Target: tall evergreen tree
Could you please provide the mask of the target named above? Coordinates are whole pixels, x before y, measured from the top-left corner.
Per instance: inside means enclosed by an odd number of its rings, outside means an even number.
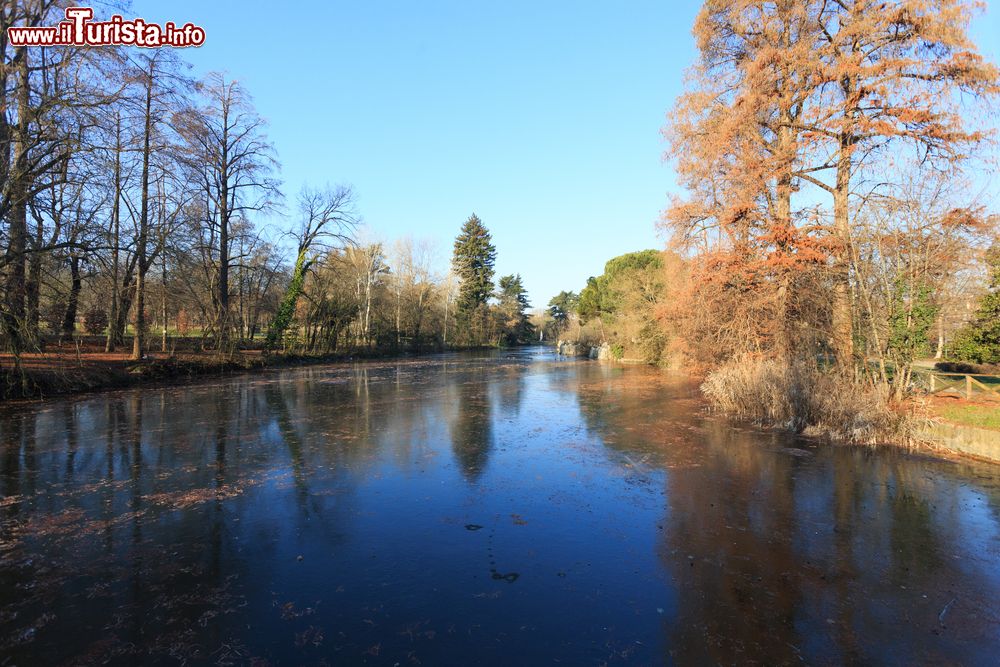
[[[474,320],[483,320],[479,323],[485,325],[487,301],[493,292],[493,281],[496,250],[491,241],[491,234],[474,212],[463,225],[460,233],[455,240],[453,262],[454,270],[461,282],[457,302],[457,319],[468,327],[474,324]],[[481,317],[472,317],[478,311]]]
[[[527,296],[527,292],[524,288],[521,276],[517,274],[504,276],[500,278],[498,285],[499,310],[503,319],[504,327],[504,334],[509,344],[527,341],[533,338],[531,334],[532,326],[528,319],[527,310],[530,306]]]

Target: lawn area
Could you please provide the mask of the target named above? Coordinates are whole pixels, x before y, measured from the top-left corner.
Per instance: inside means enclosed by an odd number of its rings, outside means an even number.
[[[1000,430],[1000,404],[973,404],[964,403],[953,405],[936,405],[934,411],[939,416],[946,420],[956,423],[985,428]]]

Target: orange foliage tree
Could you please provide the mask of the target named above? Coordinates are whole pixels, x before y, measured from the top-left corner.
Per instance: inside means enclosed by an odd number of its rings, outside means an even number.
[[[887,158],[917,158],[924,167],[957,168],[988,137],[968,101],[994,98],[1000,90],[1000,70],[983,59],[967,35],[969,22],[982,5],[954,0],[777,0],[707,0],[693,27],[700,57],[692,71],[688,89],[679,99],[665,132],[678,177],[689,197],[673,201],[664,219],[675,243],[695,252],[700,286],[744,308],[755,301],[766,305],[758,313],[766,322],[759,322],[746,346],[779,356],[796,352],[794,331],[821,326],[838,361],[845,367],[855,360],[852,288],[852,218],[865,200],[859,190],[866,169],[887,166]],[[820,306],[826,301],[826,314],[803,324],[801,304]],[[880,174],[880,181],[893,181],[891,169]]]

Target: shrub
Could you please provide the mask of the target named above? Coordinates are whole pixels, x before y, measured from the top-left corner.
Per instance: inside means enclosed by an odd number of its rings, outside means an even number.
[[[978,367],[973,364],[962,362],[943,361],[935,363],[935,369],[942,372],[951,373],[962,373],[975,374],[979,372]]]
[[[807,362],[784,363],[772,360],[745,358],[724,364],[708,374],[701,389],[715,407],[732,416],[767,426],[834,439],[867,444],[906,439],[907,419],[890,408],[888,388],[859,388],[855,383],[832,372],[821,371]]]
[[[103,309],[97,308],[92,308],[85,313],[84,322],[84,328],[87,333],[93,335],[97,335],[103,333],[106,329],[109,323],[108,315]]]
[[[666,334],[656,320],[646,321],[638,333],[637,345],[642,357],[646,363],[654,365],[660,365],[663,361],[664,351],[666,347],[668,339]]]
[[[987,263],[991,273],[990,289],[981,299],[973,319],[957,335],[950,348],[950,356],[962,361],[969,361],[981,364],[1000,364],[1000,247],[996,247],[987,252]]]
[[[984,327],[980,324],[973,322],[958,332],[954,340],[949,347],[949,356],[960,360],[978,363],[1000,363],[1000,345],[990,342],[984,332]]]

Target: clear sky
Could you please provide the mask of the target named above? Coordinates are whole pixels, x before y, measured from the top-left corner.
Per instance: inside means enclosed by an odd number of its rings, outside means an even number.
[[[295,195],[303,184],[350,183],[356,188],[365,222],[375,237],[390,240],[405,235],[433,240],[438,248],[438,270],[446,270],[454,237],[465,218],[475,211],[492,232],[497,251],[497,275],[521,272],[534,306],[542,306],[561,289],[580,290],[588,276],[601,274],[605,260],[622,253],[662,245],[654,226],[675,186],[670,168],[661,161],[664,145],[659,133],[694,55],[691,25],[701,3],[691,0],[554,1],[331,0],[326,2],[238,2],[174,0],[168,3],[138,0],[131,13],[151,21],[193,22],[207,29],[206,45],[182,52],[197,74],[222,69],[245,84],[265,119],[281,160],[288,215],[294,214]],[[993,6],[974,31],[980,45],[996,58],[1000,51],[1000,11]]]

